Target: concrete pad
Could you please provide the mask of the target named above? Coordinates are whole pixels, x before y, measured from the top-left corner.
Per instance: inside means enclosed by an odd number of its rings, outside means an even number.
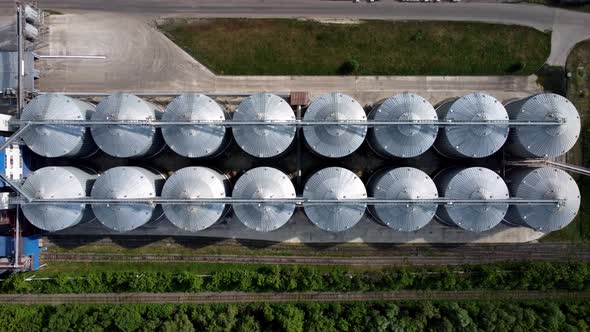
[[[210,85],[212,75],[184,52],[180,50],[168,39],[140,18],[123,15],[81,14],[51,15],[47,20],[49,30],[45,41],[47,46],[38,50],[41,55],[104,55],[107,59],[45,59],[41,61],[42,78],[39,83],[40,91],[78,91],[95,92],[129,90],[140,91],[169,91],[180,90],[185,91]]]
[[[409,233],[397,232],[389,228],[376,223],[366,216],[353,228],[339,233],[332,233],[321,230],[307,220],[303,211],[299,209],[284,227],[272,232],[264,233],[253,231],[242,225],[237,219],[230,217],[214,225],[208,229],[194,233],[189,233],[175,227],[165,218],[151,225],[147,225],[127,233],[117,233],[107,229],[97,221],[92,222],[54,233],[61,235],[116,235],[173,236],[190,236],[257,240],[292,243],[340,243],[344,242],[369,243],[518,243],[534,241],[546,234],[523,227],[511,227],[501,224],[491,230],[481,233],[474,233],[455,228],[445,226],[433,220],[425,227],[417,231]]]

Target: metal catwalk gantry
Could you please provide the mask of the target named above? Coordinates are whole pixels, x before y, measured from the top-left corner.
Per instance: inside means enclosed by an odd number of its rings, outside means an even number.
[[[556,205],[565,204],[563,200],[550,199],[542,200],[528,200],[516,198],[500,199],[451,199],[442,197],[434,199],[376,199],[369,197],[362,199],[307,199],[300,197],[284,199],[236,199],[231,197],[210,199],[205,198],[189,199],[167,199],[159,197],[153,197],[142,199],[98,199],[94,198],[68,199],[36,199],[22,189],[19,184],[7,179],[5,174],[0,174],[1,178],[17,192],[18,196],[11,200],[11,203],[19,205],[26,204],[62,204],[66,203],[89,204],[205,204],[223,203],[235,205],[252,204],[294,204],[299,207],[318,205],[354,205],[358,204],[375,205],[503,205]],[[0,151],[7,147],[20,137],[25,131],[35,126],[44,125],[79,126],[104,126],[113,125],[136,126],[152,126],[156,127],[190,125],[235,127],[240,126],[293,126],[297,127],[337,125],[346,126],[364,126],[368,127],[405,125],[470,126],[551,126],[564,124],[565,120],[561,119],[556,119],[549,121],[520,121],[498,120],[462,121],[423,120],[371,121],[346,120],[324,121],[314,121],[302,120],[299,115],[296,120],[278,121],[267,120],[255,121],[214,120],[168,121],[154,120],[111,120],[107,121],[77,120],[55,120],[27,121],[16,119],[10,121],[10,125],[17,129],[0,147]],[[175,94],[142,94],[151,97],[169,96]],[[98,96],[105,96],[105,94],[76,94],[71,95]],[[236,94],[227,94],[228,97]]]

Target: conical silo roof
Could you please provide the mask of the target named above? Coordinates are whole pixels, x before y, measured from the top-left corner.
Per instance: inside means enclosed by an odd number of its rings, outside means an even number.
[[[508,177],[510,190],[512,196],[517,198],[534,200],[539,199],[556,199],[563,200],[563,203],[555,205],[515,205],[510,207],[506,218],[507,222],[528,226],[538,231],[549,232],[563,228],[573,220],[579,211],[580,203],[580,191],[574,179],[564,171],[549,167],[517,170],[509,173]]]
[[[343,125],[318,125],[304,127],[303,131],[306,142],[313,151],[322,156],[334,158],[340,158],[351,154],[359,148],[363,142],[365,138],[367,130],[367,126]],[[304,121],[329,121],[352,120],[366,121],[366,116],[363,108],[356,100],[349,96],[341,93],[330,93],[319,96],[311,103],[304,115]]]
[[[550,126],[520,126],[512,128],[508,147],[511,153],[524,158],[552,158],[562,155],[571,149],[578,139],[581,128],[580,117],[574,105],[567,99],[559,95],[548,93],[542,93],[506,105],[511,120],[522,121],[543,121],[564,120],[563,124]]]
[[[204,167],[186,167],[175,172],[172,176],[168,178],[162,190],[162,197],[168,199],[187,199],[210,198],[226,198],[230,192],[229,182],[225,176],[211,169]],[[226,206],[223,202],[218,204],[209,204],[205,205],[201,204],[188,205],[184,204],[167,204],[163,205],[164,213],[170,222],[179,228],[188,231],[195,232],[208,228],[218,221],[226,211]]]
[[[36,199],[58,199],[85,198],[89,196],[91,187],[98,176],[92,172],[72,167],[44,167],[34,172],[28,176],[23,185],[22,189]],[[22,207],[23,213],[29,222],[40,229],[52,232],[61,230],[94,219],[91,209],[85,204],[53,203],[51,204],[24,204]]]
[[[143,168],[137,167],[124,166],[112,168],[99,176],[93,186],[91,194],[93,198],[100,199],[134,199],[141,198],[152,199],[159,196],[161,189],[165,179],[163,175],[154,172]],[[161,209],[152,204],[136,203],[123,204],[119,203],[113,204],[106,204],[94,203],[92,208],[97,219],[107,228],[122,232],[133,230],[149,222],[154,221],[160,218],[162,214]]]
[[[498,174],[486,168],[476,167],[470,168],[457,168],[444,171],[436,176],[435,178],[440,196],[449,199],[483,199],[487,200],[500,199],[509,199],[508,189],[505,183]],[[448,204],[439,206],[436,217],[444,223],[451,225],[455,225],[463,229],[475,232],[482,232],[491,229],[500,223],[504,217],[508,208],[508,204],[468,205],[457,205]]]
[[[441,153],[446,156],[456,158],[481,158],[486,157],[496,152],[503,146],[507,139],[509,130],[508,125],[500,125],[496,124],[484,125],[465,125],[444,126],[440,128],[438,137],[435,143],[435,148]],[[494,120],[509,120],[508,115],[503,105],[494,97],[481,93],[471,93],[455,100],[447,102],[439,106],[436,110],[440,121],[471,121]]]
[[[216,155],[225,147],[226,137],[226,128],[218,125],[183,125],[179,126],[164,126],[162,129],[163,137],[170,148],[177,153],[183,156],[193,158],[208,157]],[[221,107],[212,99],[207,96],[200,94],[184,94],[177,97],[167,106],[162,118],[163,121],[180,121],[213,120],[222,121],[226,119],[225,114]]]
[[[97,148],[93,141],[89,130],[83,126],[49,125],[34,125],[23,132],[22,137],[26,145],[35,153],[45,157],[85,157],[97,151]],[[28,121],[39,120],[75,120],[84,121],[89,120],[94,112],[94,106],[89,103],[60,94],[44,94],[36,97],[29,102],[24,108],[21,116],[21,120]]]
[[[366,189],[362,181],[352,172],[344,168],[338,167],[330,167],[321,170],[313,174],[307,181],[304,188],[303,195],[305,199],[317,200],[322,199],[367,199],[367,194]],[[339,232],[350,228],[357,224],[363,216],[366,208],[366,204],[351,204],[349,205],[306,205],[304,208],[306,214],[312,223],[324,230],[334,232]]]
[[[295,189],[289,177],[284,173],[276,169],[268,167],[259,167],[250,170],[243,174],[234,185],[232,196],[235,199],[250,199],[287,198],[291,199],[296,197]],[[237,204],[233,204],[233,210],[237,218],[246,226],[251,229],[262,232],[272,231],[279,228],[288,222],[294,212],[295,204],[251,204],[247,205]]]
[[[401,167],[377,174],[370,181],[368,187],[369,196],[378,199],[434,199],[438,197],[438,192],[434,181],[425,173],[415,168],[407,167]],[[407,205],[369,205],[369,212],[383,224],[395,230],[399,231],[408,232],[415,231],[427,225],[433,218],[437,209],[437,204],[411,204]]]
[[[371,146],[377,153],[383,156],[390,157],[411,158],[419,155],[423,153],[431,147],[435,140],[438,132],[438,127],[434,125],[396,125],[392,126],[378,126],[369,129],[368,139]],[[384,121],[415,120],[437,120],[437,115],[435,109],[428,101],[417,95],[410,93],[405,93],[388,98],[375,106],[369,115],[369,120]]]
[[[232,128],[233,134],[237,144],[247,153],[253,156],[261,158],[266,158],[278,156],[287,150],[291,145],[294,139],[296,131],[296,126],[276,125],[263,125],[259,126],[236,126]],[[258,93],[243,100],[233,114],[233,120],[238,121],[295,121],[295,115],[292,109],[286,101],[278,96],[268,93]]]
[[[122,125],[96,125],[91,128],[92,135],[97,145],[106,153],[115,157],[123,158],[134,157],[149,157],[161,151],[164,145],[159,128],[152,126]],[[161,108],[134,95],[125,93],[116,93],[102,100],[97,106],[96,111],[92,116],[92,120],[98,121],[121,120],[159,120],[162,112]]]

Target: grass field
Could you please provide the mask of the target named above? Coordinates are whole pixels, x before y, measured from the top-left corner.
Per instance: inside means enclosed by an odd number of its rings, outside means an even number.
[[[582,130],[580,138],[575,146],[568,152],[567,157],[568,164],[569,163],[590,167],[590,50],[590,40],[579,44],[573,49],[568,58],[566,69],[572,76],[568,79],[567,98],[573,102],[580,114],[582,122]],[[575,220],[565,228],[559,231],[550,234],[541,240],[547,242],[567,241],[570,242],[590,242],[590,224],[588,224],[590,217],[590,179],[583,177],[578,177],[577,182],[580,187],[582,200],[580,212]]]
[[[209,19],[186,22],[174,21],[159,26],[161,30],[172,40],[194,57],[218,74],[233,75],[332,75],[345,74],[368,75],[502,75],[506,74],[527,75],[533,73],[542,66],[550,52],[550,35],[525,27],[476,23],[450,22],[408,22],[364,21],[357,24],[329,24],[312,21],[277,19]]]

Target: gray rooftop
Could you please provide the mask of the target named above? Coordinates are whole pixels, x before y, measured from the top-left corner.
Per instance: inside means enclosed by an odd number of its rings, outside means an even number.
[[[243,174],[237,181],[234,186],[232,194],[232,198],[256,198],[260,199],[271,198],[295,198],[296,194],[294,186],[288,176],[280,170],[269,167],[259,167],[250,170]],[[244,225],[251,229],[261,232],[266,232],[275,230],[286,224],[293,214],[295,209],[295,204],[274,204],[269,204],[234,205],[233,209],[236,216]]]
[[[373,177],[367,187],[370,196],[379,199],[432,199],[438,197],[438,192],[435,184],[431,178],[425,173],[418,169],[410,167],[402,167],[379,173]],[[437,205],[419,204],[421,205],[380,205],[368,206],[372,215],[385,225],[397,231],[409,232],[417,230],[427,225],[433,218],[437,209]]]
[[[172,199],[222,198],[228,197],[230,193],[229,182],[225,176],[211,169],[204,167],[186,167],[175,172],[172,176],[168,178],[162,190],[162,197]],[[199,204],[191,205],[186,204],[176,205],[169,204],[163,205],[163,209],[166,216],[174,225],[184,230],[193,232],[200,231],[209,227],[216,223],[223,215],[227,210],[226,204],[211,204],[203,205]]]
[[[352,199],[363,199],[367,197],[366,189],[361,179],[349,170],[339,167],[327,167],[313,174],[306,182],[303,193],[303,197],[307,199],[337,199],[341,200]],[[305,212],[312,223],[324,230],[332,232],[338,232],[343,231],[352,227],[358,223],[364,215],[366,208],[366,204],[352,204],[348,205],[338,205],[324,206],[314,205],[305,207]]]
[[[435,140],[438,132],[438,127],[433,125],[399,125],[395,126],[379,127],[370,128],[368,138],[371,146],[378,153],[387,157],[394,157],[409,158],[417,156],[425,152],[431,147]],[[422,97],[411,93],[403,93],[389,98],[375,106],[369,115],[369,120],[385,121],[406,120],[437,120],[437,115],[435,109],[429,102]]]
[[[2,67],[0,71],[1,78],[0,83],[0,90],[5,91],[3,90],[9,89],[16,90],[18,85],[18,56],[17,52],[0,52],[0,63]],[[35,91],[35,79],[40,77],[39,71],[35,69],[33,52],[24,52],[23,55],[25,76],[24,77],[23,82],[25,90],[30,91]]]

